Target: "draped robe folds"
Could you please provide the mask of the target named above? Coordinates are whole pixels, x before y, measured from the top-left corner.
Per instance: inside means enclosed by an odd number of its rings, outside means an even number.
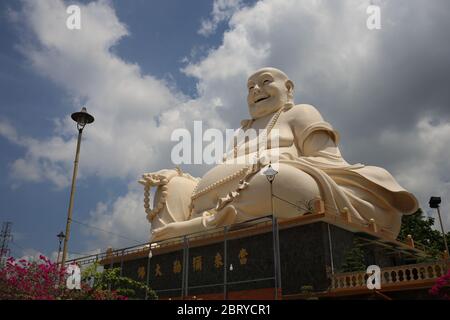
[[[330,213],[339,214],[344,208],[348,209],[354,220],[367,224],[372,218],[381,227],[394,237],[398,235],[400,229],[402,214],[413,214],[418,208],[417,198],[400,186],[389,172],[382,168],[360,164],[349,165],[342,157],[338,147],[339,136],[329,123],[325,122],[319,112],[312,106],[303,104],[291,107],[283,111],[274,128],[280,128],[280,135],[278,162],[294,167],[306,173],[312,177],[320,188],[321,197],[325,204],[326,211]],[[225,222],[240,221],[238,211],[230,210],[226,207],[213,213],[207,213],[203,215],[203,224],[207,227],[221,226]],[[266,165],[271,161],[270,156],[260,160],[262,165]],[[281,127],[288,122],[290,130]],[[208,179],[208,173],[203,177]],[[249,124],[245,120],[243,124]]]

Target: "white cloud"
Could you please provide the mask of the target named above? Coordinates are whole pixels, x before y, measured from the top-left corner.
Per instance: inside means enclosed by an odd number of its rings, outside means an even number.
[[[17,144],[21,144],[21,142],[18,135],[16,130],[10,123],[3,119],[0,119],[0,135],[3,136],[11,142]]]
[[[22,250],[22,255],[21,257],[16,259],[17,260],[21,260],[21,259],[25,260],[29,262],[41,262],[40,256],[48,257],[46,255],[39,251],[32,248],[26,248]]]
[[[143,209],[143,194],[141,189],[134,184],[130,184],[128,193],[109,203],[100,202],[94,210],[90,212],[90,217],[87,223],[102,230],[86,228],[86,233],[95,236],[95,242],[88,244],[88,247],[100,247],[104,250],[109,247],[118,248],[140,244],[148,241],[149,235],[150,225],[146,219]]]
[[[137,65],[128,63],[113,53],[113,47],[120,39],[128,34],[127,28],[118,19],[109,1],[97,1],[81,6],[82,30],[70,30],[65,27],[65,4],[60,0],[31,1],[26,0],[21,14],[29,29],[33,32],[34,40],[20,43],[21,52],[28,58],[35,70],[57,83],[74,98],[74,109],[67,112],[78,111],[81,106],[77,102],[82,100],[87,108],[96,118],[95,124],[85,127],[82,145],[80,176],[95,174],[105,177],[135,178],[146,169],[156,166],[163,156],[157,145],[170,143],[167,135],[154,134],[158,131],[157,119],[174,108],[183,104],[187,99],[179,92],[173,92],[165,82],[150,75],[143,75]],[[66,186],[69,182],[76,140],[75,124],[68,118],[56,120],[56,136],[40,140],[20,137],[3,123],[1,134],[26,148],[26,156],[13,164],[14,177],[24,180],[35,181],[48,179],[61,187]],[[165,127],[175,127],[184,124],[180,116],[171,123],[165,123]]]
[[[15,21],[25,21],[24,34],[31,35],[23,38],[19,45],[20,50],[36,71],[56,83],[73,98],[74,110],[67,110],[68,114],[85,106],[96,118],[95,122],[84,129],[78,179],[93,175],[108,178],[116,177],[133,183],[136,188],[114,202],[107,204],[100,202],[91,217],[90,224],[123,235],[132,235],[142,241],[147,240],[149,224],[145,219],[141,191],[136,181],[142,173],[173,166],[170,161],[170,134],[175,128],[192,126],[193,119],[202,119],[216,127],[223,127],[208,99],[190,100],[164,81],[142,73],[138,65],[128,63],[114,53],[114,47],[128,32],[127,27],[118,20],[110,1],[102,0],[81,5],[81,30],[70,30],[66,28],[66,4],[60,0],[45,0],[41,1],[23,0],[23,10],[14,13]],[[0,134],[13,143],[25,148],[25,155],[11,163],[11,174],[14,179],[13,188],[21,182],[36,182],[48,180],[61,189],[70,183],[76,139],[75,123],[68,117],[63,119],[55,119],[55,134],[49,138],[39,139],[24,136],[17,132],[13,125],[4,120],[0,121]],[[89,243],[89,248],[116,246],[124,243],[122,238],[95,232],[99,243]]]
[[[114,47],[128,32],[127,27],[118,20],[110,1],[102,0],[81,5],[81,30],[70,30],[65,27],[66,6],[62,0],[47,0],[39,1],[23,0],[23,10],[18,13],[26,23],[27,31],[33,33],[32,41],[27,37],[19,45],[20,50],[36,71],[54,81],[70,94],[74,102],[74,108],[66,113],[77,111],[84,105],[95,117],[95,122],[84,129],[79,176],[95,175],[108,178],[136,179],[141,173],[159,169],[161,163],[170,166],[170,134],[175,128],[192,126],[192,119],[204,119],[216,126],[220,124],[209,99],[190,100],[163,80],[142,73],[138,65],[126,62],[114,53]],[[11,141],[26,148],[25,156],[12,164],[13,176],[18,181],[35,181],[49,180],[59,187],[67,186],[70,182],[76,139],[75,123],[69,118],[55,119],[55,135],[46,139],[36,139],[20,136],[8,122],[1,122],[0,133]]]
[[[24,158],[16,159],[11,165],[11,175],[16,180],[14,186],[21,181],[25,181],[36,182],[44,180],[49,180],[58,187],[63,187],[69,184],[68,173],[69,168],[68,165],[73,156],[73,152],[66,148],[66,142],[60,137],[52,137],[46,140],[42,141],[28,137],[20,136],[15,128],[11,124],[4,120],[0,120],[0,134],[13,143],[26,148],[26,154]]]
[[[443,200],[441,211],[445,226],[450,227],[450,197],[450,167],[448,161],[450,158],[450,123],[448,122],[440,122],[436,119],[426,118],[422,118],[417,124],[411,134],[407,135],[403,133],[389,130],[384,131],[379,137],[380,142],[384,144],[384,149],[386,153],[398,153],[400,147],[400,152],[411,155],[396,162],[393,170],[397,179],[415,193],[419,199],[423,209],[438,222],[436,211],[428,207],[428,201],[430,196],[440,196]]]
[[[211,14],[211,18],[202,20],[200,29],[198,31],[199,34],[206,36],[213,34],[216,30],[219,24],[227,20],[228,19],[243,6],[242,0],[214,0],[213,7]]]

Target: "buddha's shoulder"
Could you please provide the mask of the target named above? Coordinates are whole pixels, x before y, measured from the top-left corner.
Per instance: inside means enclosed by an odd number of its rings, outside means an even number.
[[[307,120],[312,121],[322,121],[322,117],[320,113],[313,105],[307,104],[297,104],[286,110],[286,115],[288,119],[295,121],[303,121]]]

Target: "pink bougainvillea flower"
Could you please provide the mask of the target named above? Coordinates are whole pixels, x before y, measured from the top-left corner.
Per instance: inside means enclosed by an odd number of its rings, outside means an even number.
[[[450,296],[445,292],[446,288],[448,289],[448,287],[450,284],[450,270],[448,270],[447,274],[444,275],[437,279],[435,283],[431,289],[429,290],[429,294],[438,298],[445,300],[450,300]]]

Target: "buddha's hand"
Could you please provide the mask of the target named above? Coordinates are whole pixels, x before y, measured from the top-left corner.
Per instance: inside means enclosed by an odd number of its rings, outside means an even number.
[[[177,171],[172,169],[165,169],[156,172],[150,173],[146,173],[142,175],[142,179],[139,180],[139,184],[140,183],[145,186],[158,186],[167,184],[170,179],[179,174],[178,173]]]
[[[163,227],[162,227],[152,230],[152,236],[151,241],[159,241],[163,239],[167,239],[168,238],[173,237],[176,229],[174,226],[175,223],[171,223],[167,225]]]
[[[152,241],[159,241],[165,239],[173,238],[195,233],[200,231],[204,231],[205,227],[202,222],[202,217],[198,217],[190,220],[178,222],[169,223],[162,227],[152,230]]]

